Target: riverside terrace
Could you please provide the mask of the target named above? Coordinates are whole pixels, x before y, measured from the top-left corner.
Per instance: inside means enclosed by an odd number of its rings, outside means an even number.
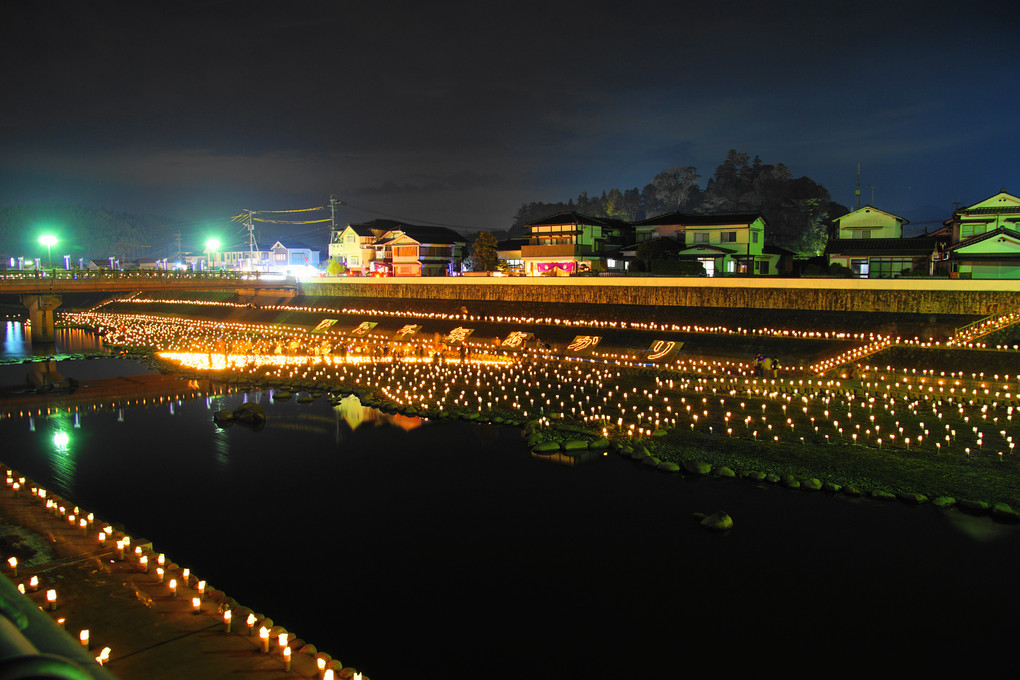
[[[162,366],[240,384],[288,386],[310,400],[316,392],[357,393],[368,403],[414,415],[479,419],[526,427],[533,442],[602,441],[633,452],[659,469],[670,472],[697,462],[761,479],[791,475],[817,483],[882,494],[907,493],[942,499],[961,498],[1000,504],[1003,515],[1020,500],[1020,479],[1016,457],[1018,395],[1017,352],[1015,348],[953,349],[962,365],[975,360],[988,367],[999,357],[1013,372],[996,373],[920,364],[929,352],[948,352],[916,343],[910,365],[863,363],[858,380],[785,372],[777,378],[755,377],[748,362],[680,357],[660,366],[641,365],[640,357],[609,351],[582,356],[556,355],[542,349],[519,352],[485,343],[469,344],[463,352],[426,338],[416,343],[396,343],[388,332],[355,337],[312,333],[296,327],[95,312],[67,317],[71,322],[108,328],[107,341],[118,346],[151,349]]]

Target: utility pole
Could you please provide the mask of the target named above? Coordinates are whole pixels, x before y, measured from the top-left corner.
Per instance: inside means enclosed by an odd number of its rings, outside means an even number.
[[[328,252],[329,259],[332,259],[333,253],[329,251],[333,250],[332,246],[335,244],[339,247],[341,245],[340,236],[336,220],[337,208],[345,203],[335,198],[331,193],[329,198],[329,202],[331,213],[331,230]]]
[[[258,250],[257,242],[254,235],[253,216],[255,211],[247,209],[245,209],[246,217],[243,225],[247,228],[249,236],[249,262],[253,270],[256,269],[255,263]]]

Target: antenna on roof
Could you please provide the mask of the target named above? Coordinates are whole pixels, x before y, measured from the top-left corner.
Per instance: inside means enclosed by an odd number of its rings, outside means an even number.
[[[857,168],[857,179],[855,191],[854,193],[856,202],[855,209],[860,209],[860,171],[860,164],[858,161]]]

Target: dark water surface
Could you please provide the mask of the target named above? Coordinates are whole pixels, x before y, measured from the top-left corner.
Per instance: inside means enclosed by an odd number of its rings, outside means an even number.
[[[1,420],[2,461],[108,521],[117,521],[215,586],[373,678],[671,678],[693,673],[713,677],[753,668],[775,668],[785,676],[929,672],[966,664],[972,673],[1011,659],[1018,604],[1014,574],[1020,555],[1020,528],[954,512],[710,479],[692,481],[651,471],[612,454],[574,467],[531,456],[518,431],[500,426],[396,420],[367,409],[271,401],[269,394],[238,395],[116,411],[69,415]],[[258,397],[270,419],[261,432],[214,426],[212,412]],[[702,529],[690,516],[722,509],[734,516],[735,528],[724,536]],[[52,436],[62,430],[70,435],[67,451],[59,451]]]

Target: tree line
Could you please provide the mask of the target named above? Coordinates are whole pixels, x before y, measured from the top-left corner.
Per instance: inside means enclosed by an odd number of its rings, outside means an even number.
[[[38,243],[39,235],[50,234],[56,236],[59,242],[52,249],[53,260],[62,266],[62,256],[69,253],[72,263],[77,263],[78,258],[105,258],[111,255],[120,258],[154,257],[162,254],[154,252],[153,233],[166,223],[165,219],[150,215],[142,215],[77,205],[35,206],[0,206],[0,233],[5,234],[0,246],[0,252],[9,257],[41,257],[45,263],[46,248]]]
[[[700,184],[701,176],[693,166],[675,166],[661,171],[643,188],[604,190],[600,196],[590,196],[586,192],[560,203],[535,202],[524,204],[516,211],[510,236],[526,236],[524,225],[559,212],[574,211],[588,216],[614,218],[634,222],[670,212],[697,213],[760,211],[767,221],[766,242],[806,255],[820,254],[829,235],[833,219],[848,213],[848,208],[833,201],[829,192],[825,187],[805,176],[797,178],[784,163],[764,164],[757,155],[752,159],[747,153],[730,150],[702,189]]]

